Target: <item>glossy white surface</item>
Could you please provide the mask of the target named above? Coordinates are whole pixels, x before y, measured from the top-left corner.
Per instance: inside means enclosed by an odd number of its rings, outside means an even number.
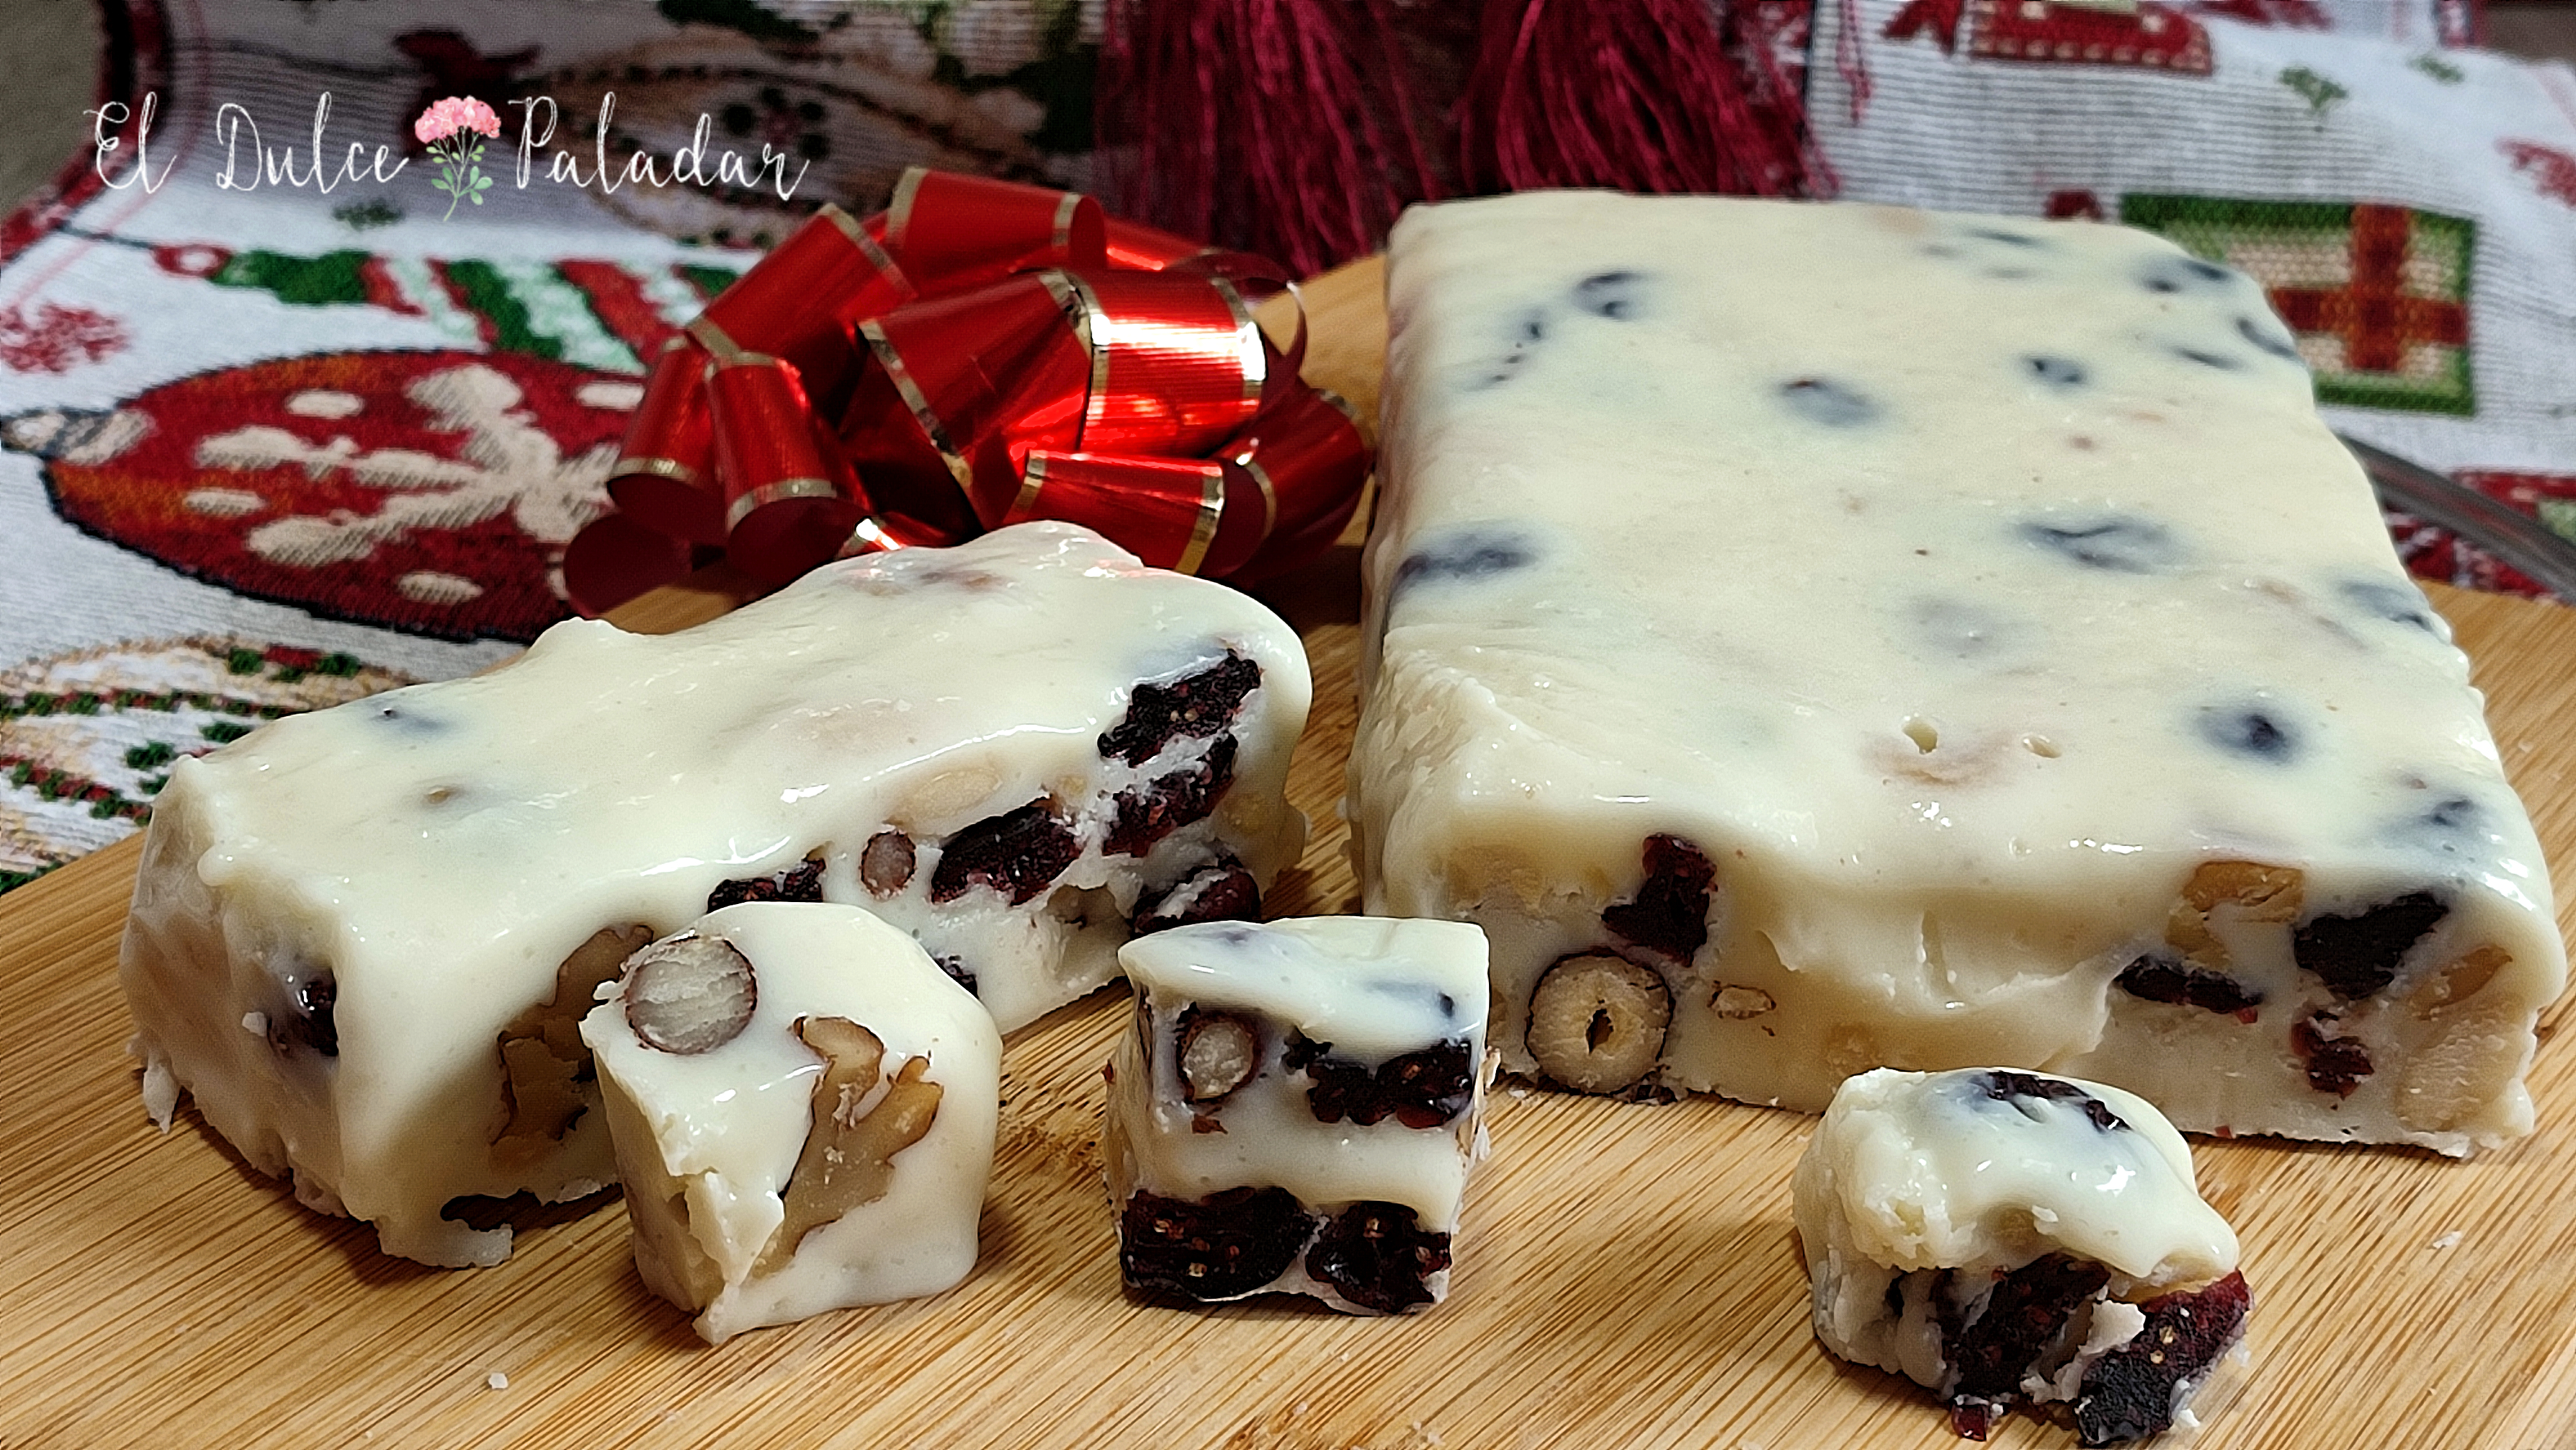
[[[1642,840],[1666,832],[1696,843],[1718,867],[1707,947],[1667,973],[1676,1001],[1664,1083],[1816,1111],[1850,1071],[1999,1062],[2077,1070],[2143,1090],[2190,1128],[2419,1143],[2457,1153],[2527,1131],[2530,1024],[2565,979],[2545,868],[2445,627],[2402,573],[2359,470],[2314,415],[2307,376],[2254,283],[2122,227],[1834,205],[1532,193],[1409,211],[1391,245],[1383,500],[1366,564],[1369,648],[1350,796],[1367,911],[1477,919],[1495,939],[1496,1042],[1524,1070],[1521,1012],[1549,962],[1604,941],[1599,912],[1638,890]],[[2302,872],[2306,921],[2430,890],[2446,909],[2383,995],[2347,1002],[2293,962],[2289,924],[2245,936],[2232,970],[2266,999],[2254,1022],[2117,993],[2112,978],[2161,946],[2169,915],[2196,866],[2237,859]],[[2289,1034],[2320,1011],[2328,1034],[2364,1038],[2377,1068],[2347,1097],[2309,1085]],[[2395,1004],[2481,946],[2512,961],[2442,1021]]]

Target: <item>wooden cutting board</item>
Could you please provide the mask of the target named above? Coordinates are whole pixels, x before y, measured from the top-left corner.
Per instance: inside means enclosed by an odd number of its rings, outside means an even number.
[[[1953,1446],[1943,1415],[1907,1383],[1833,1361],[1812,1343],[1786,1185],[1810,1119],[1710,1100],[1655,1106],[1503,1092],[1491,1104],[1492,1157],[1471,1192],[1451,1302],[1416,1318],[1351,1319],[1283,1300],[1195,1312],[1132,1301],[1121,1291],[1097,1149],[1102,1061],[1128,1016],[1119,988],[1060,1012],[1009,1044],[1000,1152],[975,1276],[934,1300],[830,1315],[709,1349],[635,1278],[615,1197],[518,1214],[518,1253],[496,1269],[443,1272],[380,1256],[369,1228],[305,1212],[186,1111],[166,1137],[144,1118],[113,963],[137,853],[129,841],[0,898],[0,977],[27,1022],[0,1058],[0,1446],[482,1445],[1222,1446],[1237,1450],[1698,1446],[1770,1450]],[[2240,1230],[2257,1299],[2250,1361],[2205,1396],[2202,1448],[2532,1450],[2576,1442],[2576,1053],[2555,1040],[2565,1002],[2542,1023],[2537,1136],[2465,1165],[2412,1152],[2235,1142],[2197,1144],[2210,1197]],[[2487,688],[2506,763],[2560,863],[2576,852],[2576,610],[2435,590]],[[1273,914],[1349,912],[1357,900],[1335,804],[1355,711],[1356,560],[1350,547],[1270,594],[1303,633],[1315,664],[1318,702],[1290,786],[1317,826],[1309,851],[1271,896]],[[1379,316],[1374,267],[1358,267],[1309,290],[1319,336],[1308,372],[1373,411]],[[642,600],[621,622],[675,628],[732,603],[722,579]],[[2016,1416],[1997,1432],[1999,1446],[2072,1446],[2071,1432]]]

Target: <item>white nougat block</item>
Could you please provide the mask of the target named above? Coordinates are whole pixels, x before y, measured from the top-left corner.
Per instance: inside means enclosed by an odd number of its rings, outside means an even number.
[[[2019,1403],[2072,1417],[2086,1446],[2121,1443],[2157,1433],[2187,1415],[2193,1394],[2240,1341],[2251,1305],[2232,1229],[2198,1194],[2188,1146],[2145,1099],[2100,1083],[2005,1069],[1959,1069],[1932,1075],[1880,1069],[1850,1078],[1836,1092],[1794,1173],[1794,1217],[1811,1278],[1813,1327],[1821,1343],[1843,1359],[1907,1375],[1945,1400],[1960,1433],[1980,1440],[2002,1414]]]
[[[630,958],[623,978],[580,1025],[595,1059],[642,1279],[657,1294],[696,1315],[696,1330],[712,1344],[750,1328],[793,1322],[830,1310],[939,1293],[972,1271],[998,1119],[1000,1041],[989,1014],[905,933],[856,906],[761,901],[724,908]]]
[[[1591,1092],[1700,1091],[1816,1112],[1853,1072],[2001,1064],[2076,1073],[2140,1092],[2185,1129],[2472,1150],[2529,1132],[2534,1023],[2566,978],[2546,870],[2447,628],[2401,569],[2364,476],[2316,416],[2297,346],[2250,279],[2122,227],[1833,205],[1555,192],[1414,208],[1393,235],[1381,506],[1365,563],[1363,702],[1348,795],[1366,911],[1477,921],[1494,941],[1495,1037],[1508,1067]]]
[[[1311,691],[1302,645],[1277,616],[1232,588],[1144,567],[1116,545],[1072,525],[1029,523],[948,550],[910,549],[826,565],[778,594],[684,633],[648,638],[591,620],[558,624],[507,667],[279,721],[174,772],[156,807],[121,956],[150,1106],[165,1122],[180,1090],[262,1172],[292,1176],[302,1201],[375,1223],[385,1252],[443,1265],[496,1263],[509,1253],[508,1228],[478,1231],[443,1212],[460,1195],[574,1197],[614,1180],[578,1021],[627,953],[733,901],[768,898],[860,904],[912,934],[1010,1030],[1109,981],[1132,921],[1257,913],[1259,893],[1301,848],[1305,823],[1282,792]]]
[[[1482,1099],[1492,1067],[1485,1046],[1486,944],[1474,926],[1439,921],[1323,917],[1185,926],[1132,940],[1120,955],[1138,995],[1135,1025],[1112,1056],[1104,1151],[1126,1282],[1142,1291],[1213,1303],[1269,1291],[1307,1294],[1350,1313],[1398,1313],[1424,1308],[1445,1297],[1469,1169],[1483,1150]]]

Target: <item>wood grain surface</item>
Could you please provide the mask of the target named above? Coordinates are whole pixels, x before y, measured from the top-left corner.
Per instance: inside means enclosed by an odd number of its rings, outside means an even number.
[[[1128,1012],[1115,987],[1016,1035],[1006,1050],[1002,1135],[978,1270],[957,1290],[925,1301],[835,1314],[708,1348],[635,1278],[615,1196],[516,1213],[518,1252],[496,1269],[439,1271],[378,1255],[370,1228],[305,1212],[186,1111],[166,1136],[145,1119],[113,964],[138,850],[128,841],[0,898],[0,980],[28,1015],[0,1058],[0,1450],[108,1446],[1222,1446],[1232,1450],[1455,1447],[1865,1447],[1952,1447],[1943,1414],[1906,1382],[1831,1360],[1811,1340],[1787,1183],[1811,1119],[1717,1101],[1642,1106],[1507,1091],[1492,1101],[1492,1157],[1471,1189],[1451,1301],[1419,1317],[1356,1320],[1287,1300],[1194,1311],[1131,1300],[1121,1289],[1097,1149],[1102,1063]],[[2203,1397],[2202,1449],[2543,1450],[2576,1440],[2576,1057],[2557,1041],[2564,1001],[2543,1022],[2535,1137],[2464,1164],[2417,1152],[2199,1141],[2203,1182],[2241,1234],[2257,1299],[2250,1358]],[[2556,860],[2576,859],[2576,610],[2436,590],[2478,666],[2508,767]],[[1356,909],[1336,800],[1355,711],[1356,551],[1350,547],[1266,593],[1306,638],[1318,700],[1289,788],[1317,826],[1305,858],[1272,893],[1275,915]],[[1310,288],[1319,330],[1308,373],[1374,406],[1375,271]],[[717,575],[624,611],[629,627],[673,628],[728,608],[737,592]],[[1997,1431],[1997,1446],[2072,1446],[2070,1431],[2016,1416]]]

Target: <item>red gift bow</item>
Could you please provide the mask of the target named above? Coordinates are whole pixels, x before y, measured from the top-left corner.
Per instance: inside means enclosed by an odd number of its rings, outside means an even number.
[[[658,355],[607,487],[616,507],[576,535],[563,558],[567,594],[592,616],[686,573],[699,553],[716,547],[755,581],[774,587],[835,556],[912,545],[954,544],[1005,524],[1045,518],[1089,525],[1160,568],[1241,580],[1279,572],[1315,558],[1347,525],[1372,460],[1345,403],[1299,379],[1305,324],[1283,352],[1254,324],[1248,299],[1289,288],[1277,265],[1112,218],[1081,194],[914,168],[898,184],[889,210],[862,223],[829,204],[722,293]]]

